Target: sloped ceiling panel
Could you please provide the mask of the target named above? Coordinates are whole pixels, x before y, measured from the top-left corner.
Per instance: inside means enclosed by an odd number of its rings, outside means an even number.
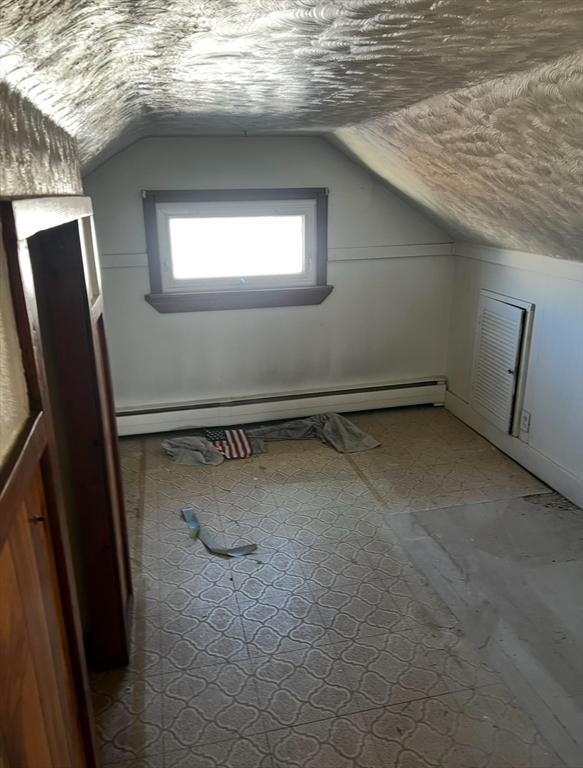
[[[337,131],[336,135],[341,144],[382,177],[399,188],[434,213],[462,238],[481,241],[495,246],[583,260],[583,54],[575,54],[526,73],[437,96],[389,116]]]
[[[167,124],[179,132],[213,132],[323,128],[334,128],[400,109],[433,95],[550,60],[580,45],[582,29],[580,0],[382,0],[202,0],[0,0],[3,33],[4,75],[10,83],[79,140],[82,158],[85,162],[125,130],[144,128],[144,123]]]
[[[371,144],[386,154],[386,167],[399,155],[394,147],[414,147],[413,136],[423,125],[401,112],[429,99],[443,97],[443,109],[454,109],[450,116],[438,110],[441,117],[434,142],[458,158],[463,144],[469,153],[476,119],[459,120],[458,92],[470,86],[484,87],[482,108],[487,108],[487,91],[508,75],[516,75],[574,53],[583,37],[583,0],[185,0],[0,0],[0,46],[2,77],[12,87],[78,140],[81,158],[86,168],[139,135],[300,131],[333,131],[364,122],[358,143],[348,132],[341,135],[357,151]],[[411,175],[404,188],[477,235],[493,238],[482,230],[486,218],[446,201],[437,206],[432,196],[447,189],[441,182],[421,192],[425,154],[420,151],[414,163],[403,160],[400,176]],[[525,224],[516,220],[517,233],[512,241],[513,224],[508,218],[505,241],[525,245]],[[515,141],[504,143],[505,151],[515,151],[519,139],[514,126],[498,131],[498,135],[516,134]],[[563,191],[549,184],[548,196],[557,210]],[[522,103],[523,114],[541,114],[538,106],[527,99]],[[503,161],[517,180],[516,164],[524,154],[520,148],[517,161]],[[564,117],[544,123],[561,128],[575,116]],[[479,149],[474,152],[474,179],[482,161]],[[567,197],[560,213],[562,219],[570,219]],[[392,144],[395,127],[399,125],[403,138]],[[548,142],[560,145],[562,138],[554,132]],[[544,167],[543,158],[536,158],[532,168]],[[490,163],[492,187],[497,165]],[[565,158],[561,149],[553,148],[556,157]],[[492,192],[486,205],[492,208]]]

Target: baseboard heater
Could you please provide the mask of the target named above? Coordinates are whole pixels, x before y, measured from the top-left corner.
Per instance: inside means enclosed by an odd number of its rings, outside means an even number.
[[[119,436],[123,436],[171,431],[212,426],[222,426],[303,417],[320,413],[370,410],[401,406],[427,404],[443,405],[445,401],[446,385],[445,378],[438,378],[345,388],[333,388],[322,391],[307,391],[291,393],[268,394],[261,396],[171,404],[161,404],[144,407],[119,409],[116,415]]]

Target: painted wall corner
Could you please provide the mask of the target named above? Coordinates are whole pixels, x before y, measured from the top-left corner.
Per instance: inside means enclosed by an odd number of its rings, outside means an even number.
[[[70,135],[5,83],[0,83],[0,197],[8,198],[32,196],[68,194],[82,194],[82,186],[76,142]]]

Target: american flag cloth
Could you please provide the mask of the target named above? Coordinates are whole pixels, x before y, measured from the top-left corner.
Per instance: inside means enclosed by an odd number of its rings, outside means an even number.
[[[227,459],[246,458],[252,455],[253,451],[248,437],[243,429],[210,429],[205,431],[205,436],[222,455]]]

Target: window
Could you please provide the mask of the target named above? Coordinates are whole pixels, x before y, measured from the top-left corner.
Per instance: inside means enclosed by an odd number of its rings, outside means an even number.
[[[321,303],[333,288],[326,284],[327,250],[327,190],[309,189],[183,191],[144,191],[144,210],[151,290],[145,299],[159,311],[168,312],[250,308]]]

